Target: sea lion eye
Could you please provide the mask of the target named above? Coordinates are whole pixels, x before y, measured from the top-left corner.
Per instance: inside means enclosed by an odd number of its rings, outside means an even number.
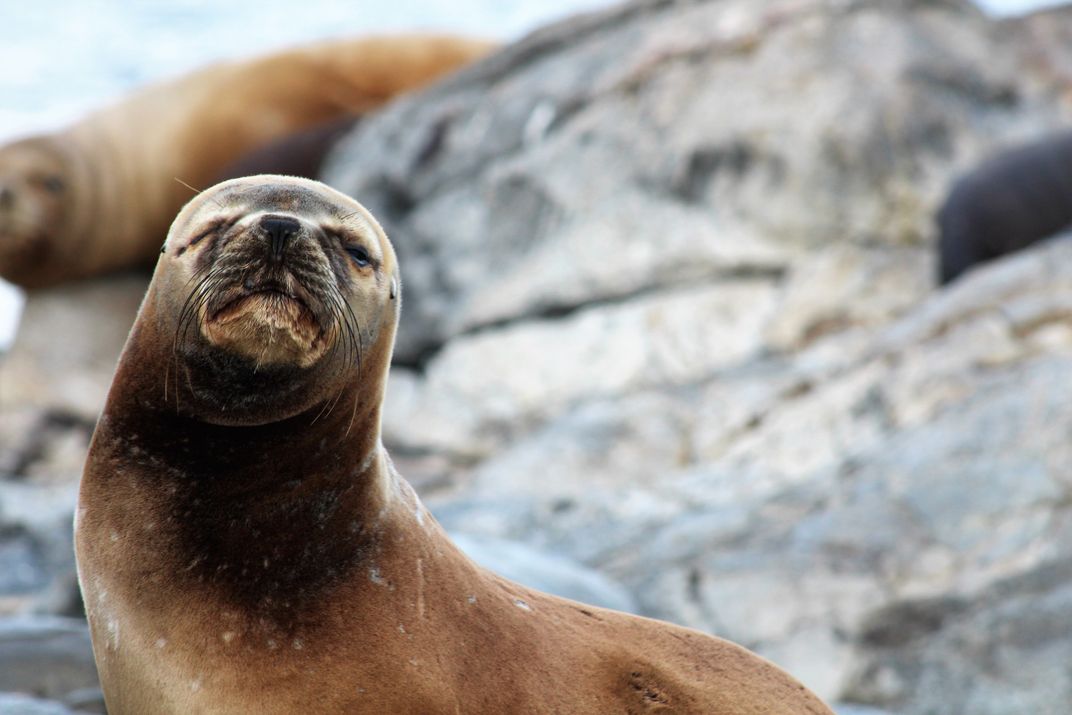
[[[65,187],[63,179],[54,175],[45,177],[42,181],[42,184],[46,190],[52,193],[59,193],[63,191]]]
[[[367,267],[371,262],[371,258],[367,250],[362,246],[350,246],[346,248],[346,250],[354,261],[359,267]]]

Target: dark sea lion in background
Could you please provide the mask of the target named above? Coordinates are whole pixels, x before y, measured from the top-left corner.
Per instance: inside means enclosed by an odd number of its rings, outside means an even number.
[[[939,231],[940,282],[945,285],[975,265],[1024,248],[1034,243],[1054,236],[1072,225],[1072,132],[1065,132],[1004,152],[986,161],[957,181],[937,216]]]
[[[375,219],[353,200],[315,181],[264,175],[227,182],[197,195],[176,218],[119,365],[87,459],[75,525],[79,573],[109,713],[288,713],[702,713],[706,715],[830,715],[830,710],[800,684],[765,660],[731,643],[674,625],[581,604],[530,590],[479,568],[456,548],[395,469],[380,440],[381,408],[400,308],[400,278],[393,248]]]
[[[23,139],[0,148],[0,276],[29,289],[152,261],[171,219],[192,193],[181,182],[200,189],[219,177],[229,165],[276,140],[357,117],[402,93],[419,87],[490,52],[492,43],[446,36],[409,35],[326,41],[254,59],[217,64],[168,82],[150,86],[60,132]]]
[[[312,179],[318,178],[324,161],[337,142],[353,130],[360,121],[360,116],[347,116],[324,122],[273,141],[257,148],[221,170],[212,184],[235,178],[264,174],[279,174]]]

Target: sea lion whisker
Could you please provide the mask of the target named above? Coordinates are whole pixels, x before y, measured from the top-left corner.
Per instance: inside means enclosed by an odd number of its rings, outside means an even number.
[[[207,285],[218,278],[216,271],[210,269],[206,274],[188,294],[179,316],[175,338],[173,346],[177,346],[181,330],[181,337],[185,339],[190,320],[198,313],[213,290],[205,289]]]
[[[361,351],[356,334],[360,329],[357,319],[349,305],[340,299],[338,303],[341,315],[342,322],[346,329],[347,347],[346,359],[348,363],[355,361],[360,366],[360,355]]]
[[[355,345],[354,340],[354,329],[348,317],[342,314],[342,308],[346,308],[352,318],[353,314],[348,305],[336,293],[329,293],[330,298],[329,305],[333,313],[334,319],[342,332],[333,347],[333,354],[339,343],[341,338],[345,337],[346,344],[345,363],[350,364]],[[345,391],[345,384],[340,384],[339,388],[327,411],[328,416],[332,413]],[[314,423],[321,417],[319,413],[312,423]]]
[[[324,408],[322,408],[321,413],[316,416],[312,422],[311,425],[316,423],[322,416],[325,417],[329,416],[333,412],[336,405],[337,405],[345,391],[344,386],[340,386],[340,389],[336,391],[334,398],[329,400],[325,401],[325,408],[327,408],[326,415],[324,412]]]
[[[352,333],[356,332],[357,344],[356,342],[357,358],[356,362],[359,373],[360,371],[363,348],[363,343],[361,337],[361,327],[360,323],[349,304],[344,301],[343,306],[346,310],[350,318],[353,322],[353,328]]]
[[[341,298],[332,291],[326,291],[325,307],[328,311],[331,322],[336,334],[335,338],[332,342],[332,346],[330,354],[332,357],[338,352],[340,343],[348,339],[347,332],[347,327],[341,308]]]
[[[195,195],[200,195],[203,191],[192,186],[178,177],[173,177],[176,182],[194,192]],[[209,197],[213,202],[216,206],[222,209],[224,207],[219,202],[214,196],[210,195]]]

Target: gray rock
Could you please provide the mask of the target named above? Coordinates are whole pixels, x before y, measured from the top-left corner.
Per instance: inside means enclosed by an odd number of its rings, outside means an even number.
[[[968,2],[847,2],[783,0],[761,5],[738,1],[687,3],[634,2],[539,32],[431,91],[396,104],[357,129],[334,156],[324,179],[365,201],[394,237],[411,287],[397,350],[403,360],[427,360],[427,353],[464,331],[694,282],[719,283],[744,275],[776,279],[812,248],[833,242],[877,246],[896,263],[922,260],[922,243],[932,235],[931,214],[953,173],[996,144],[1060,124],[1054,86],[1020,86],[1023,69],[1011,51],[1016,36],[1001,37]],[[926,286],[918,276],[897,280],[902,296],[882,295],[886,308],[866,306],[873,285],[854,276],[836,286],[854,298],[815,320],[867,321],[910,304]]]
[[[34,407],[74,422],[93,424],[103,404],[115,365],[147,285],[146,276],[132,275],[84,282],[67,287],[31,293],[28,297],[15,343],[7,353],[0,356],[0,392],[4,397],[2,408],[5,412],[21,408]],[[74,475],[80,474],[80,463]]]
[[[69,584],[74,572],[72,521],[77,484],[45,485],[0,481],[0,615],[23,612],[34,609],[45,593],[52,589],[62,589],[61,584]]]
[[[637,612],[636,599],[625,587],[604,575],[570,560],[535,549],[522,543],[485,536],[477,536],[454,532],[450,537],[464,552],[478,563],[493,572],[534,589],[605,608],[628,612]]]
[[[0,715],[79,715],[79,711],[73,711],[61,703],[35,698],[17,693],[6,693],[0,692]]]
[[[98,715],[107,715],[106,707],[102,690],[98,687],[90,687],[76,690],[71,692],[64,696],[63,700],[64,704],[79,713],[90,713]]]
[[[11,691],[61,701],[64,696],[73,692],[97,686],[98,681],[87,627],[84,621],[51,617],[24,617],[15,619],[0,619],[0,692]]]
[[[1066,667],[1072,656],[1072,645],[1068,637],[1068,620],[1072,607],[1072,560],[1054,561],[986,589],[974,598],[902,602],[869,618],[863,631],[867,652],[848,691],[855,698],[882,703],[899,711],[932,713],[940,715],[967,712],[991,715],[1010,713],[1036,713],[1054,715],[1065,712],[1072,697],[1072,676]]]

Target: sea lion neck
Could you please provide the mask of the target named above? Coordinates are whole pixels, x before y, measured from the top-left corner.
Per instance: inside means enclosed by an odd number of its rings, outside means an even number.
[[[158,413],[151,419],[120,419],[106,410],[95,438],[94,452],[102,452],[97,444],[109,444],[108,454],[97,454],[95,459],[128,465],[122,472],[98,471],[98,487],[139,506],[145,513],[115,512],[107,517],[119,525],[147,521],[169,525],[170,538],[154,547],[152,558],[160,570],[185,583],[183,588],[206,587],[222,602],[236,609],[277,621],[295,617],[375,552],[394,490],[392,474],[378,440],[370,444],[366,434],[352,432],[344,441],[333,441],[308,428],[311,417],[307,414],[256,427],[231,427],[210,424],[177,414]]]
[[[146,370],[147,360],[161,366],[160,356],[151,352],[156,342],[134,332],[116,375],[128,388],[110,396],[91,448],[91,458],[99,463],[125,464],[124,470],[96,470],[98,487],[139,505],[146,515],[116,512],[107,517],[117,523],[148,521],[172,524],[172,539],[153,548],[162,572],[177,573],[192,586],[209,586],[224,603],[280,621],[302,610],[298,601],[316,602],[317,594],[331,587],[374,552],[395,486],[379,436],[379,404],[362,408],[363,386],[352,383],[326,403],[317,403],[296,415],[258,425],[231,426],[212,423],[176,409],[174,393],[165,395],[163,369]],[[274,612],[285,604],[286,614]]]

